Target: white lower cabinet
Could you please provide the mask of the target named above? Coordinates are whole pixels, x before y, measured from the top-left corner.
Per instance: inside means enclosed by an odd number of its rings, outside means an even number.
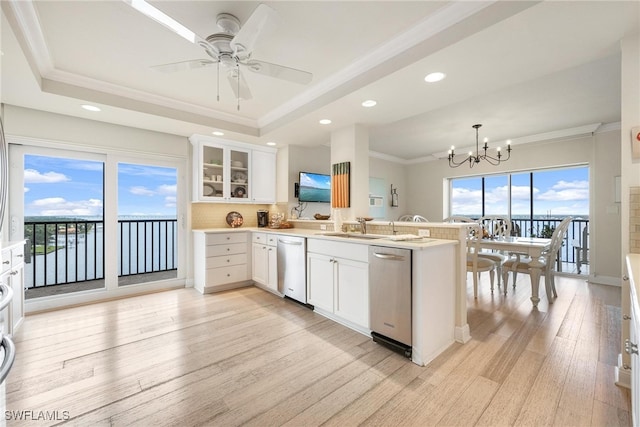
[[[308,301],[320,313],[363,332],[368,333],[369,323],[368,253],[368,246],[364,245],[312,239],[308,239],[307,268],[307,295]]]
[[[24,242],[9,244],[3,248],[0,258],[2,267],[0,269],[0,282],[13,290],[13,298],[6,312],[2,314],[3,319],[2,332],[13,336],[24,319]]]
[[[255,283],[275,293],[278,293],[277,284],[278,280],[277,269],[277,235],[269,233],[259,232],[252,232],[252,278]]]
[[[212,233],[197,231],[194,235],[194,287],[201,292],[205,293],[235,288],[251,284],[250,277],[250,270],[251,264],[248,258],[248,243],[247,232]]]

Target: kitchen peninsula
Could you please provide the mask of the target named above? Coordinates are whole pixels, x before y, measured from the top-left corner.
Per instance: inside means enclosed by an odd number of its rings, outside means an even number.
[[[277,294],[282,294],[266,280],[262,284],[255,280],[254,263],[260,255],[253,256],[251,248],[264,245],[265,250],[269,250],[269,242],[260,243],[264,235],[273,244],[273,236],[293,236],[306,238],[307,245],[332,251],[337,260],[341,253],[356,253],[372,245],[393,248],[409,249],[411,253],[411,285],[412,361],[419,365],[426,365],[455,341],[467,341],[461,338],[469,333],[465,323],[458,326],[459,272],[459,243],[458,239],[426,238],[402,240],[402,236],[375,234],[360,235],[317,230],[318,222],[309,221],[313,228],[272,229],[264,228],[218,228],[194,230],[194,286],[198,291],[205,293],[254,284]],[[368,315],[369,297],[368,275],[364,275],[364,289],[358,291],[348,290],[346,295],[353,306],[331,311],[331,304],[316,308],[316,312],[366,335],[370,335],[368,316],[351,317],[343,313],[356,312],[361,313],[364,306]],[[341,294],[330,292],[334,302]],[[307,275],[307,293],[311,281]],[[457,230],[454,226],[452,235],[457,236]],[[358,260],[362,265],[366,266],[366,260]],[[268,277],[269,273],[265,271],[262,277]],[[315,280],[322,285],[326,282]],[[339,303],[345,304],[344,297]]]

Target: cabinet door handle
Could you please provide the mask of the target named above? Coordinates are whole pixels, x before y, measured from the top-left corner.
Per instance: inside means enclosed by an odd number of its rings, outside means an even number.
[[[230,248],[227,248],[227,251],[230,251]]]
[[[229,240],[230,240],[230,236],[227,236],[226,239]]]
[[[625,352],[631,355],[635,354],[639,354],[638,352],[638,348],[637,344],[632,343],[629,339],[626,339],[625,342]]]
[[[15,256],[19,257],[17,258],[23,258],[23,254],[19,254]]]
[[[11,261],[7,260],[2,262],[4,263],[2,264],[7,264],[7,265],[11,263],[9,262]]]
[[[227,273],[227,277],[230,277],[230,273]]]
[[[230,259],[227,259],[227,263],[231,262],[230,261]]]
[[[15,270],[10,273],[12,276],[19,274],[18,273],[18,272],[19,271]]]

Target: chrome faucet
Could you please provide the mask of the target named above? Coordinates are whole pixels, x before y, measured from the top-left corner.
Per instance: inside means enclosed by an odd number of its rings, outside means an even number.
[[[366,222],[365,218],[361,217],[356,218],[356,219],[360,225],[361,234],[366,234]]]
[[[395,235],[396,235],[397,231],[395,229],[395,225],[394,221],[390,221],[389,225],[390,224],[392,228],[392,234]]]

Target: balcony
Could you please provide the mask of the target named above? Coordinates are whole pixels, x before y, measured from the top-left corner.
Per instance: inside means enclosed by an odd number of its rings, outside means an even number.
[[[62,294],[105,287],[104,268],[105,245],[104,240],[104,223],[100,221],[72,220],[74,221],[25,221],[25,236],[28,240],[25,276],[25,299]],[[173,219],[137,219],[133,220],[119,220],[117,229],[118,255],[118,285],[123,286],[173,278],[177,278],[177,221]]]

